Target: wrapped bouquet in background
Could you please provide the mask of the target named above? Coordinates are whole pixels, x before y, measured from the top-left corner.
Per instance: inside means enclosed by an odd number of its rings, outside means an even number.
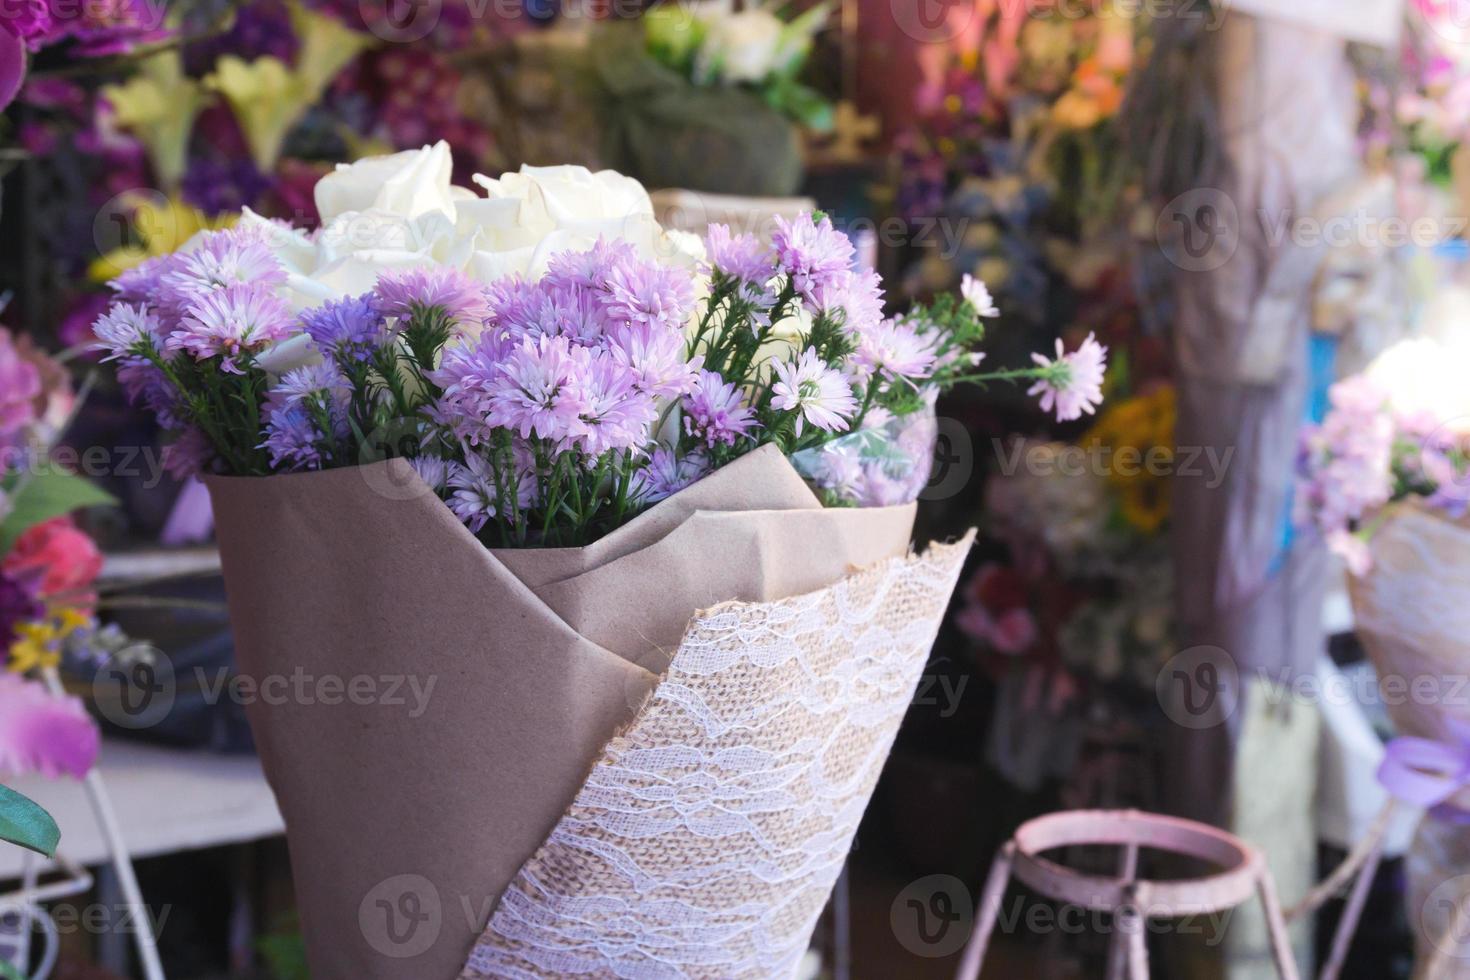
[[[815,36],[826,23],[827,5],[819,4],[787,21],[760,4],[737,12],[711,7],[661,7],[652,10],[636,24],[601,24],[586,49],[592,83],[603,110],[603,161],[655,188],[680,188],[746,196],[789,196],[797,191],[803,175],[799,126],[822,131],[831,126],[832,110],[826,98],[799,81]]]
[[[311,233],[251,216],[124,275],[95,332],[126,386],[174,432],[173,462],[203,472],[214,501],[238,658],[247,677],[397,678],[409,699],[363,698],[325,710],[306,697],[248,707],[259,750],[286,819],[313,976],[363,978],[639,970],[654,962],[719,963],[722,976],[768,976],[794,970],[836,876],[940,621],[968,544],[910,557],[915,494],[930,457],[898,435],[911,470],[891,466],[883,507],[825,506],[790,461],[858,434],[875,441],[914,422],[922,442],[937,389],[974,379],[1022,381],[1060,417],[1080,417],[1098,404],[1105,352],[1095,341],[1012,370],[986,370],[976,349],[993,309],[981,284],[900,317],[884,317],[878,277],[853,270],[853,245],[819,214],[779,223],[771,246],[713,225],[706,241],[660,229],[641,185],[613,173],[549,167],[477,180],[481,195],[450,186],[450,151],[444,145],[343,167],[316,186],[323,227]],[[365,921],[375,898],[393,905],[406,889],[456,910],[423,945],[405,952]],[[720,858],[748,846],[767,861],[734,906]],[[577,908],[590,889],[618,914],[618,936],[585,930]],[[817,480],[826,502],[852,504],[865,495],[831,479]],[[768,900],[786,908],[779,930],[753,927]],[[826,744],[834,731],[849,758],[829,769]],[[752,928],[686,928],[701,919]],[[639,852],[637,881],[619,852]],[[720,850],[698,843],[719,826]]]
[[[1460,688],[1470,662],[1470,609],[1464,600],[1470,589],[1470,406],[1461,375],[1466,352],[1426,340],[1410,340],[1388,350],[1362,374],[1338,383],[1330,392],[1330,409],[1322,424],[1307,431],[1303,441],[1297,497],[1300,524],[1320,532],[1348,566],[1355,632],[1372,660],[1397,734],[1433,740],[1458,759],[1463,752],[1463,728],[1470,715]],[[1413,916],[1420,962],[1457,947],[1454,913],[1464,899],[1463,876],[1470,867],[1470,836],[1465,833],[1464,813],[1452,804],[1430,811],[1420,825],[1406,860],[1408,883],[1407,909],[1423,911]]]

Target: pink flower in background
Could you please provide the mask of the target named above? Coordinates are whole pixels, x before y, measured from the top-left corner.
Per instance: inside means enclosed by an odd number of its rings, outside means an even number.
[[[1063,343],[1059,338],[1056,343],[1057,356],[1054,361],[1039,354],[1032,354],[1034,363],[1044,368],[1055,366],[1060,369],[1058,378],[1039,380],[1027,393],[1040,396],[1040,405],[1045,412],[1055,410],[1058,421],[1072,421],[1093,413],[1103,400],[1102,385],[1105,376],[1107,348],[1097,342],[1094,334],[1090,333],[1077,350],[1070,353],[1065,352]]]
[[[1011,657],[1027,653],[1037,641],[1040,632],[1028,606],[1029,590],[1015,569],[994,563],[987,563],[980,568],[965,588],[964,597],[967,602],[955,619],[962,630],[997,652]]]
[[[102,556],[92,538],[78,528],[70,517],[59,517],[33,526],[20,535],[11,551],[0,562],[0,571],[18,578],[30,575],[39,575],[39,596],[65,605],[87,607],[95,603],[95,596],[90,591],[102,567]]]
[[[5,445],[35,421],[36,401],[43,393],[42,375],[34,363],[17,348],[9,331],[0,327],[0,445]]]
[[[66,775],[82,779],[95,763],[99,749],[99,733],[78,698],[52,695],[40,684],[28,681],[15,674],[0,674],[0,775],[19,776],[37,773],[51,779]]]

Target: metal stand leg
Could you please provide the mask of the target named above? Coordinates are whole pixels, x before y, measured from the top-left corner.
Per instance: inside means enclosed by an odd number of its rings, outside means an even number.
[[[1106,980],[1121,980],[1130,973],[1132,938],[1129,931],[1136,927],[1141,927],[1142,923],[1133,921],[1137,916],[1128,910],[1121,909],[1115,914],[1113,925],[1114,933],[1110,943]],[[1138,848],[1136,844],[1126,844],[1123,849],[1118,877],[1125,886],[1134,884],[1137,876]]]
[[[972,936],[956,976],[956,980],[978,980],[981,965],[985,955],[990,937],[998,920],[1001,907],[1009,880],[1015,847],[1014,842],[1008,841],[1000,850],[990,870]]]
[[[1273,956],[1279,976],[1284,980],[1299,980],[1296,964],[1285,921],[1272,878],[1268,870],[1263,867],[1258,869],[1259,881],[1259,892],[1264,908]]]
[[[1360,869],[1336,929],[1330,954],[1319,975],[1319,980],[1337,980],[1343,966],[1381,859],[1384,841],[1381,837]]]

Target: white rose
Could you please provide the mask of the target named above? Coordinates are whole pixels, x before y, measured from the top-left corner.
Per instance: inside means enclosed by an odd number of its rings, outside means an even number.
[[[594,173],[580,166],[526,167],[497,179],[475,176],[485,196],[451,184],[452,158],[447,142],[341,166],[318,182],[314,194],[323,226],[312,234],[245,212],[240,223],[261,229],[288,274],[282,296],[298,311],[343,296],[368,292],[384,272],[432,265],[453,267],[484,283],[515,275],[539,278],[553,254],[590,248],[600,238],[626,240],[646,260],[693,270],[704,259],[703,241],[696,236],[663,229],[656,221],[649,196],[639,182],[612,171]],[[265,356],[273,371],[297,365],[309,353],[295,337]]]
[[[337,297],[369,291],[383,271],[448,264],[485,283],[516,274],[534,277],[543,273],[551,256],[563,251],[590,248],[599,237],[626,240],[646,259],[690,269],[705,257],[702,242],[695,236],[666,231],[657,224],[647,192],[637,181],[608,170],[596,174],[582,167],[528,167],[496,179],[475,177],[486,196],[451,184],[452,159],[447,142],[342,166],[319,181],[314,194],[323,224],[313,235],[272,224],[247,211],[242,222],[263,227],[289,275],[285,297],[298,310]]]
[[[706,23],[706,33],[699,56],[708,71],[712,71],[723,81],[730,84],[761,82],[777,68],[783,56],[783,34],[785,26],[778,17],[761,8],[750,9],[712,19]]]

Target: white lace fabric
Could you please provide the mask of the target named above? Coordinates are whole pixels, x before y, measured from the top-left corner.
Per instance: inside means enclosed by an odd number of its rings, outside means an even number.
[[[767,604],[726,603],[693,620],[666,675],[630,726],[607,745],[577,797],[547,840],[510,884],[470,956],[461,978],[776,978],[793,976],[841,868],[925,663],[973,536],[955,545],[935,545],[923,556],[890,560],[817,592]]]

